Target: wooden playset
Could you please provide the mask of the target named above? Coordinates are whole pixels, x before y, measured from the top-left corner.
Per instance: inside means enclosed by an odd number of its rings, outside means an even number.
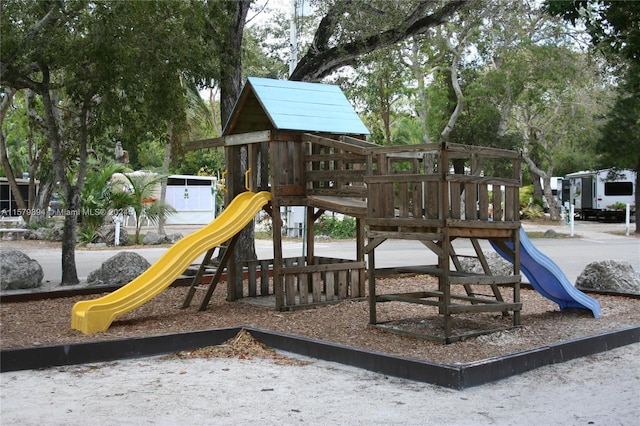
[[[250,78],[244,88],[222,137],[193,143],[191,148],[224,147],[228,170],[243,171],[244,182],[228,179],[227,184],[230,198],[245,190],[271,192],[271,202],[268,211],[272,218],[274,259],[248,260],[242,265],[232,262],[226,265],[228,300],[259,296],[275,297],[275,309],[289,310],[369,296],[370,324],[396,331],[379,321],[377,310],[381,303],[396,302],[436,307],[443,321],[440,333],[414,333],[420,337],[450,342],[494,330],[478,330],[464,334],[455,333],[454,318],[455,314],[489,312],[513,316],[512,327],[520,323],[519,216],[520,156],[517,152],[449,143],[383,147],[366,141],[367,130],[338,87],[329,85]],[[418,240],[438,257],[438,264],[422,268],[422,272],[437,277],[437,289],[401,294],[377,294],[375,256],[377,247],[391,239]],[[356,260],[320,257],[315,254],[314,222],[326,211],[338,212],[356,218]],[[306,254],[293,258],[283,258],[281,207],[306,206]],[[483,238],[510,248],[514,258],[513,275],[502,276],[491,275],[480,243]],[[465,273],[453,246],[453,240],[469,239],[485,273]],[[506,288],[512,294],[505,300],[502,293]],[[485,170],[495,170],[494,176],[485,176]],[[465,293],[455,292],[451,288],[461,288]]]

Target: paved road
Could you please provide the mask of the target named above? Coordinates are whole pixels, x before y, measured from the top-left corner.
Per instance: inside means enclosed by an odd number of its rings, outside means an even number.
[[[625,261],[631,263],[636,271],[640,271],[640,237],[611,234],[612,230],[624,232],[624,224],[607,224],[590,223],[576,225],[574,238],[533,238],[534,245],[558,264],[570,281],[574,282],[586,265],[593,261],[606,260]],[[436,256],[418,241],[394,240],[384,243],[376,249],[376,267],[412,266],[417,265],[436,264]],[[166,251],[166,246],[161,248],[127,249],[77,250],[76,257],[78,276],[84,281],[90,272],[100,267],[103,262],[120,250],[134,250],[153,263]],[[48,248],[30,248],[26,253],[42,265],[45,275],[45,285],[51,286],[59,283],[61,276],[61,251]],[[354,241],[316,242],[316,255],[350,259],[354,259],[356,246]],[[270,240],[256,240],[256,252],[259,258],[273,258],[273,247]],[[285,257],[302,255],[303,242],[289,241],[284,243],[283,252]],[[569,226],[525,225],[525,231],[543,231],[553,228],[557,232],[569,234]],[[466,239],[455,243],[455,249],[460,254],[472,254],[473,250]],[[170,227],[167,232],[180,232],[186,235],[199,228],[192,226]],[[482,245],[490,250],[488,243],[483,241]]]

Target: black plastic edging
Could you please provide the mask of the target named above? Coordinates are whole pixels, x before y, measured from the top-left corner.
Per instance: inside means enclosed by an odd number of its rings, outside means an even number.
[[[316,340],[269,331],[261,330],[248,327],[244,328],[253,335],[256,339],[273,348],[315,358],[360,368],[379,373],[412,380],[430,383],[446,387],[456,388],[460,380],[460,366],[454,366],[398,356],[346,346],[329,342]]]
[[[620,330],[551,345],[522,352],[471,363],[450,365],[403,357],[269,331],[245,327],[258,341],[273,348],[323,360],[335,362],[383,374],[455,389],[462,389],[502,379],[544,366],[602,352],[626,345],[640,342],[640,326]],[[219,344],[235,336],[242,328],[232,328],[119,340],[44,347],[4,350],[0,352],[0,371],[4,372],[64,365],[109,361],[113,360],[157,355]]]
[[[460,384],[461,388],[465,388],[484,384],[516,375],[544,366],[564,362],[578,358],[603,352],[623,346],[640,342],[640,327],[632,327],[546,346],[522,352],[489,359],[465,365]]]
[[[70,365],[110,361],[122,359],[152,356],[186,350],[190,350],[213,345],[218,345],[235,336],[242,329],[242,327],[229,328],[174,334],[168,334],[139,338],[60,345],[3,350],[0,353],[0,372],[46,368],[54,366]]]

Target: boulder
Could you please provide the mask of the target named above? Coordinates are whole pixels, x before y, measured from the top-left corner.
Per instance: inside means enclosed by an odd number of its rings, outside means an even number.
[[[64,226],[62,223],[59,223],[50,228],[50,231],[47,237],[48,240],[52,241],[56,241],[58,242],[63,240]]]
[[[555,238],[557,237],[557,233],[556,231],[552,229],[549,229],[545,231],[544,236],[546,238]]]
[[[498,254],[494,252],[490,252],[484,255],[493,275],[504,276],[513,275],[513,265],[509,262],[505,260]],[[467,272],[480,274],[484,274],[484,271],[479,261],[475,258],[465,257],[460,257],[460,263],[464,272]]]
[[[25,231],[24,235],[24,239],[33,240],[41,240],[58,241],[62,241],[63,237],[64,224],[57,224],[52,227],[43,227],[33,230],[29,230]]]
[[[99,237],[97,242],[101,242],[106,244],[110,246],[115,246],[115,233],[116,225],[112,224],[102,226],[98,229],[98,233]],[[122,226],[120,227],[119,242],[119,246],[124,246],[129,245],[129,235],[126,229]]]
[[[170,234],[166,235],[166,242],[173,244],[183,238],[183,235],[180,233],[172,233],[174,234]]]
[[[612,260],[590,262],[576,280],[576,286],[580,288],[621,293],[640,294],[640,272],[635,271],[630,263]]]
[[[44,275],[42,267],[36,260],[32,259],[22,252],[15,250],[2,250],[0,253],[0,285],[2,290],[29,289],[41,286]]]
[[[129,252],[123,251],[103,262],[100,268],[90,273],[87,279],[88,285],[97,285],[120,286],[128,283],[141,274],[150,266],[150,263],[142,256],[134,252]]]
[[[146,245],[156,245],[163,244],[167,242],[166,235],[151,231],[146,233],[143,239],[143,244]]]
[[[27,240],[36,240],[43,239],[39,237],[44,235],[44,228],[40,228],[35,230],[33,229],[28,229],[24,234],[24,239]]]

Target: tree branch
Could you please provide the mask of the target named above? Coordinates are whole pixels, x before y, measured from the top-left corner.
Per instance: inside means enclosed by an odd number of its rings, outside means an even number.
[[[50,8],[43,18],[33,27],[19,45],[15,48],[13,52],[5,58],[3,58],[0,64],[0,74],[3,76],[7,69],[15,59],[19,55],[26,44],[30,41],[46,26],[57,18],[57,12],[59,10],[60,2],[53,2]]]
[[[328,47],[328,42],[336,27],[337,10],[331,10],[322,20],[315,35],[313,48],[309,50],[301,60],[289,80],[304,81],[317,81],[343,66],[352,65],[358,57],[371,52],[377,49],[389,46],[415,35],[422,34],[431,28],[446,22],[449,17],[467,5],[470,0],[456,0],[448,2],[435,12],[425,16],[426,11],[433,2],[425,1],[421,2],[408,17],[402,25],[373,35],[360,38],[332,47]]]

